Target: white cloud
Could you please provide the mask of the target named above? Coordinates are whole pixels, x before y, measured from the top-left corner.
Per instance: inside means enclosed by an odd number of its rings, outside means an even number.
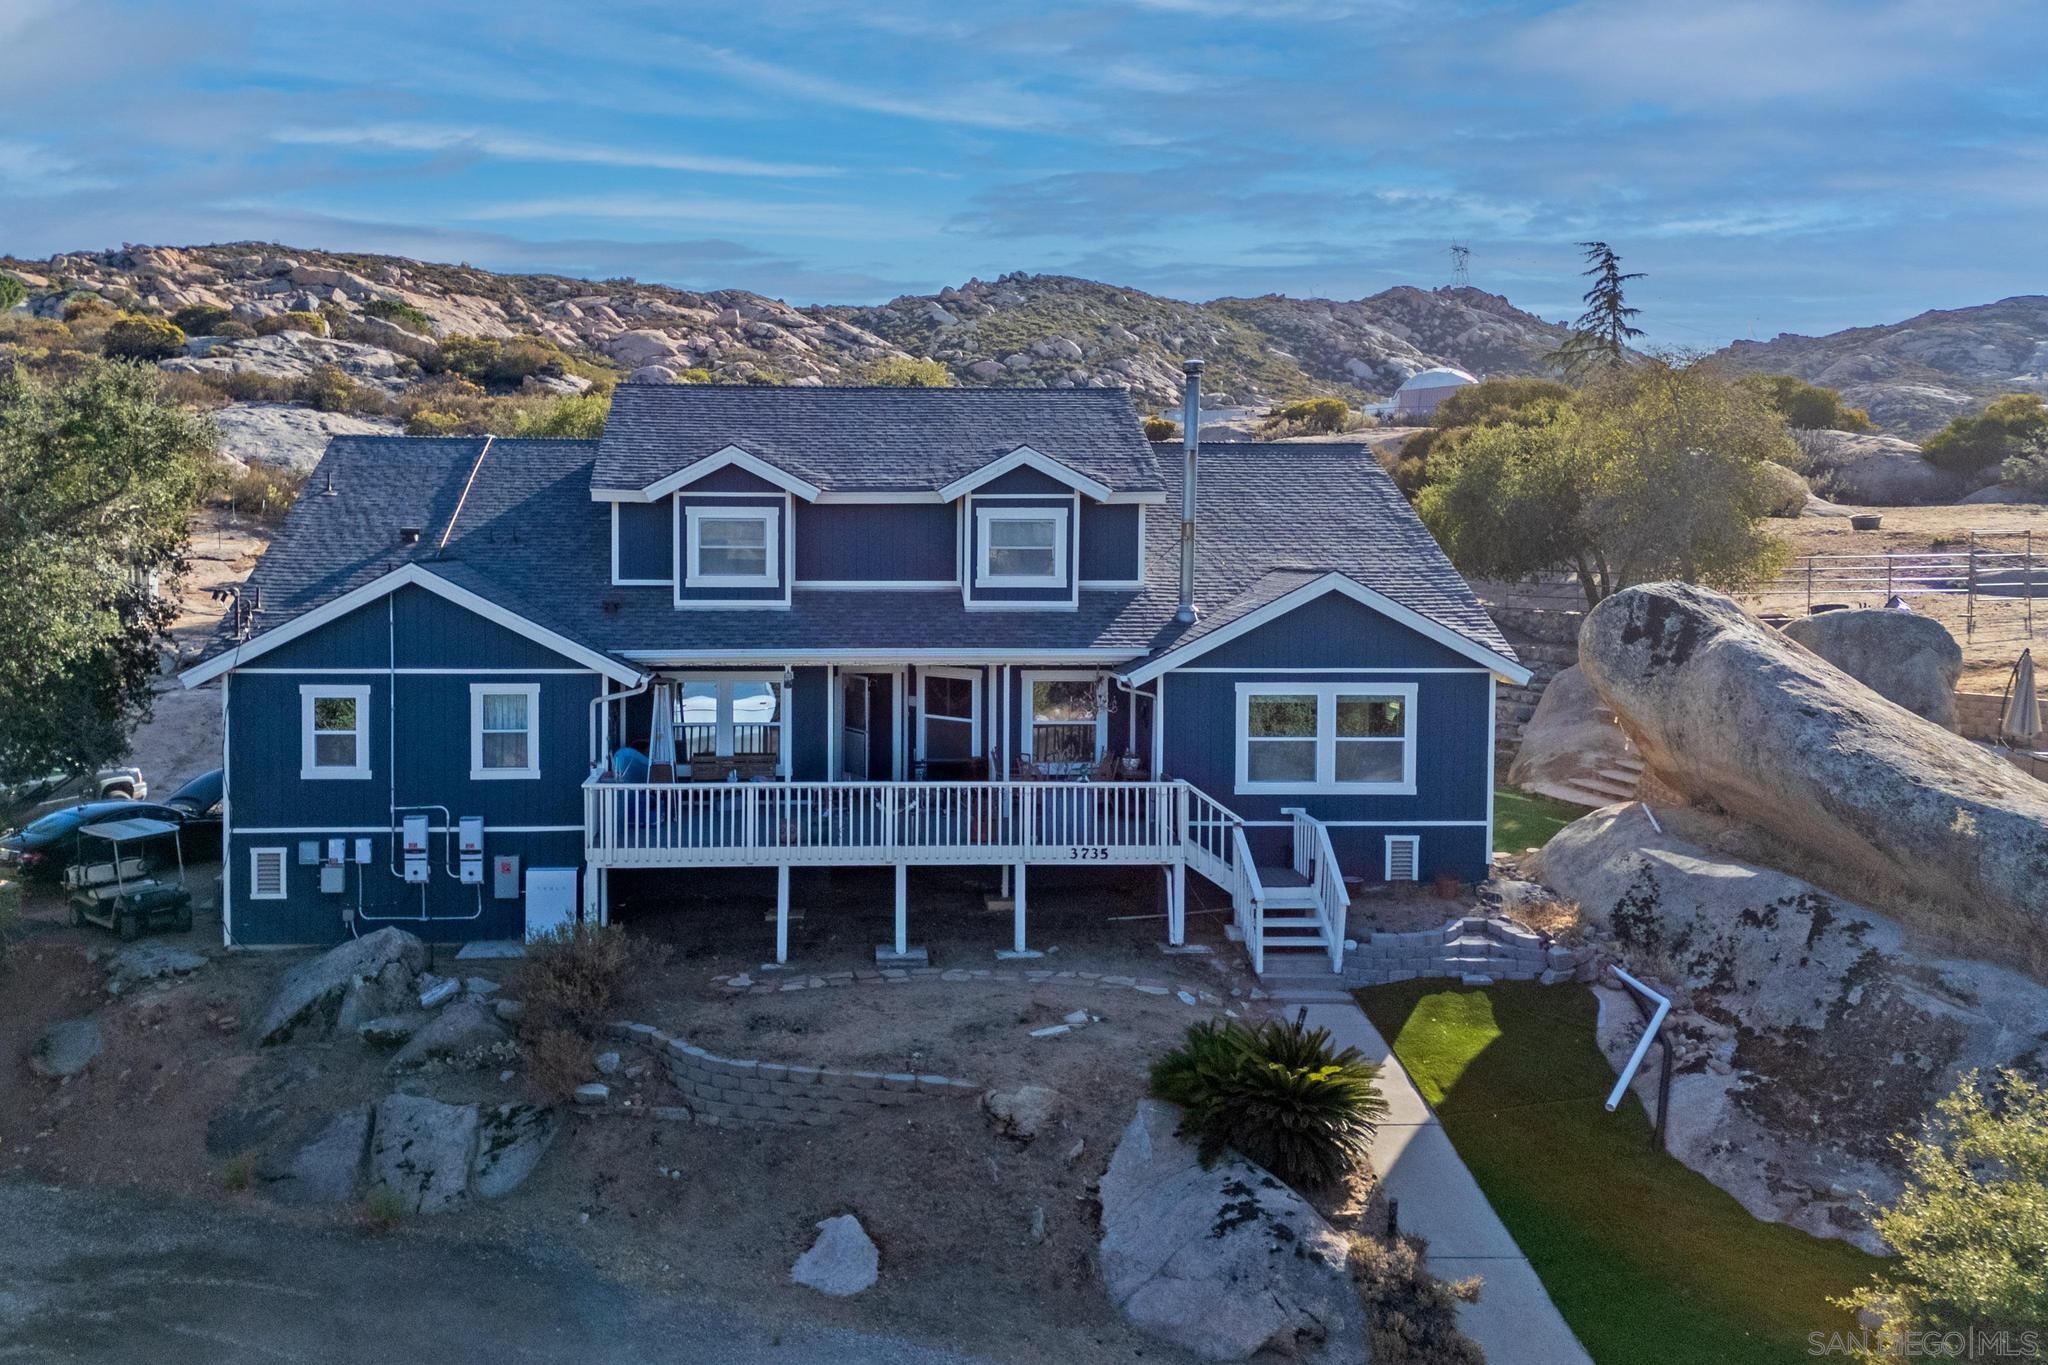
[[[748,57],[731,50],[691,45],[688,51],[729,77],[770,93],[863,111],[937,123],[1008,130],[1048,127],[1066,120],[1068,112],[1059,104],[1010,85],[987,83],[928,94],[891,93]]]
[[[426,124],[382,123],[349,127],[287,127],[272,134],[274,141],[290,145],[309,145],[424,153],[465,152],[501,159],[583,164],[737,176],[788,178],[829,177],[842,173],[834,167],[567,141],[485,129]]]

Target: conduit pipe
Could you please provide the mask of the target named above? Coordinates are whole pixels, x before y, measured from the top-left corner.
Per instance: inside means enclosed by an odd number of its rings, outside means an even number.
[[[1643,1034],[1605,1103],[1606,1110],[1611,1113],[1617,1109],[1651,1045],[1656,1041],[1659,1029],[1670,1009],[1670,1000],[1618,966],[1611,966],[1614,975],[1641,997],[1653,1003],[1653,1012],[1646,1023]]]

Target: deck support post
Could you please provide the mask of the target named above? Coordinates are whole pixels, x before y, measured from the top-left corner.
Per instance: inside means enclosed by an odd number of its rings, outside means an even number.
[[[598,893],[597,902],[598,924],[604,926],[609,924],[609,866],[601,866],[597,869],[598,881]]]
[[[907,928],[907,864],[899,862],[894,866],[894,951],[898,958],[906,958],[909,950]]]
[[[1001,866],[1001,875],[999,897],[1004,900],[1011,900],[1011,867],[1008,863]]]
[[[1027,865],[1021,862],[1015,865],[1015,876],[1013,922],[1013,952],[1021,956],[1027,951],[1026,917],[1027,913]]]
[[[791,867],[786,863],[777,865],[777,888],[775,942],[775,961],[779,964],[786,963],[788,958],[788,937],[790,917],[790,889]]]
[[[1176,947],[1183,946],[1185,939],[1186,864],[1184,859],[1178,859],[1170,866],[1169,877],[1168,930],[1169,945]]]

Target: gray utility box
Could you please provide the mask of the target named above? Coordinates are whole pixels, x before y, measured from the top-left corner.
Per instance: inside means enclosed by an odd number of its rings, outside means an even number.
[[[515,855],[498,855],[492,859],[493,875],[493,896],[497,899],[518,899],[520,892],[520,858]]]

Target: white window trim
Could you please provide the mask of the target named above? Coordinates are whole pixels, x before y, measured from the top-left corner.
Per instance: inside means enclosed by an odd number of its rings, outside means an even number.
[[[470,688],[470,777],[472,781],[495,780],[532,780],[541,777],[539,762],[539,726],[541,685],[537,683],[471,683]],[[483,724],[484,700],[487,695],[520,695],[527,699],[527,765],[517,768],[486,768],[483,759]]]
[[[781,534],[781,508],[768,506],[742,506],[728,507],[693,505],[685,509],[686,588],[776,588],[780,586]],[[706,574],[701,568],[700,524],[704,519],[756,521],[764,526],[765,571],[759,575],[729,574]]]
[[[973,582],[976,588],[1065,588],[1069,586],[1068,559],[1071,508],[1062,506],[1018,507],[977,507],[975,511],[976,525],[976,550]],[[1053,557],[1055,570],[1051,575],[995,576],[990,569],[990,526],[996,521],[1051,521],[1054,525]]]
[[[1034,684],[1038,682],[1067,681],[1086,681],[1101,686],[1102,673],[1083,670],[1027,670],[1019,670],[1020,686],[1017,714],[1021,752],[1028,757],[1034,757],[1035,718]],[[1107,729],[1110,706],[1099,707],[1094,723],[1095,733],[1093,761],[1100,764],[1106,752]]]
[[[250,848],[250,885],[248,898],[252,900],[282,900],[288,898],[288,882],[290,861],[286,847],[263,846]],[[260,883],[257,873],[258,862],[266,855],[274,855],[278,861],[279,875],[277,879],[278,889],[275,893],[263,893],[258,890]]]
[[[1416,791],[1416,752],[1418,731],[1416,683],[1381,683],[1361,681],[1325,683],[1256,682],[1236,684],[1235,791],[1239,795],[1305,793],[1360,795],[1413,795]],[[1249,706],[1252,697],[1273,695],[1314,696],[1317,700],[1316,779],[1312,782],[1254,782],[1248,778]],[[1397,698],[1402,702],[1404,721],[1402,779],[1397,782],[1341,782],[1335,779],[1336,727],[1336,697],[1356,695]]]
[[[301,779],[306,780],[367,780],[371,775],[369,761],[369,721],[371,688],[367,687],[330,684],[307,684],[300,687],[301,701],[302,760]],[[356,703],[355,749],[356,762],[349,767],[315,766],[314,703],[322,699],[350,699]]]
[[[919,669],[916,693],[918,721],[917,728],[916,758],[923,762],[928,756],[926,737],[928,710],[925,701],[925,680],[936,677],[968,680],[971,687],[970,699],[971,731],[969,757],[981,757],[985,752],[982,718],[982,672],[978,669],[960,669],[933,666]],[[958,723],[958,717],[941,717],[945,723]]]

